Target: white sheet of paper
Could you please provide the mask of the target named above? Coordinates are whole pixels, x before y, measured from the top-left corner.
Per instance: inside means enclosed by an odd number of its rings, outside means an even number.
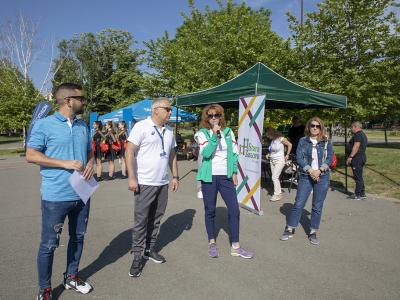
[[[93,176],[88,180],[85,180],[81,173],[77,171],[73,171],[75,172],[69,177],[69,182],[75,191],[80,197],[82,201],[86,204],[89,199],[93,194],[95,192],[99,185],[97,181],[95,180]]]

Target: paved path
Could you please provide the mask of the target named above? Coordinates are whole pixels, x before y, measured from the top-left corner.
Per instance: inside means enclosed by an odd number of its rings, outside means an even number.
[[[127,190],[127,181],[122,179],[102,183],[92,202],[90,219],[81,266],[82,275],[89,277],[94,286],[94,291],[85,297],[62,289],[59,285],[65,268],[67,232],[63,232],[60,248],[56,251],[53,274],[53,285],[57,299],[244,299],[400,299],[400,270],[398,230],[400,226],[400,203],[373,198],[359,202],[350,201],[337,191],[329,192],[322,220],[320,235],[321,246],[313,246],[309,244],[303,227],[308,227],[310,206],[306,207],[303,218],[294,238],[285,243],[279,240],[295,195],[295,190],[290,194],[286,192],[284,200],[276,203],[267,202],[265,189],[262,194],[264,215],[259,217],[241,209],[241,243],[257,253],[253,261],[230,257],[229,250],[226,209],[219,198],[217,212],[218,244],[220,252],[218,260],[207,257],[207,245],[201,200],[195,198],[194,162],[179,162],[182,189],[177,193],[171,193],[168,207],[161,229],[159,244],[162,254],[166,256],[168,262],[159,266],[149,261],[139,279],[129,278],[128,271],[131,263],[130,248],[130,231],[133,208],[132,194]],[[22,158],[13,157],[0,160],[0,244],[0,299],[33,299],[37,291],[36,282],[36,254],[40,236],[39,173],[38,167],[26,164]]]

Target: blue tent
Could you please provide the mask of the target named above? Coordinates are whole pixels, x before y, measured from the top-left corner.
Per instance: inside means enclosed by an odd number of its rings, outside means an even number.
[[[124,120],[123,113],[124,110],[131,109],[132,113],[132,119],[138,121],[146,118],[151,115],[151,111],[152,99],[146,99],[127,106],[114,111],[103,115],[98,118],[98,120],[104,123],[108,121],[118,122]],[[197,115],[180,109],[179,110],[178,120],[176,119],[177,113],[177,108],[173,107],[171,116],[169,122],[190,122],[197,121]]]

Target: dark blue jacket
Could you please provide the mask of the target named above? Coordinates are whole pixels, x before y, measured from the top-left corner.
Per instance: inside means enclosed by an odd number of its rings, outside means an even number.
[[[298,144],[296,155],[297,162],[302,172],[307,172],[311,168],[312,156],[312,151],[313,145],[310,139],[307,135],[306,137],[301,138]],[[329,166],[332,160],[333,152],[332,144],[327,140],[321,140],[316,144],[318,156],[318,167],[323,169],[325,171],[329,171]],[[326,150],[324,149],[326,144]]]

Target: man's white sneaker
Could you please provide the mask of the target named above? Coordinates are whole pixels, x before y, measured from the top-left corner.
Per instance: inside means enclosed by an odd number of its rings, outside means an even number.
[[[197,193],[197,198],[202,199],[203,199],[203,194],[201,190],[200,189]]]
[[[64,275],[64,280],[63,284],[66,290],[70,289],[75,290],[75,291],[80,293],[85,294],[89,293],[92,289],[92,287],[89,283],[82,280],[75,275],[67,275],[69,276]]]

